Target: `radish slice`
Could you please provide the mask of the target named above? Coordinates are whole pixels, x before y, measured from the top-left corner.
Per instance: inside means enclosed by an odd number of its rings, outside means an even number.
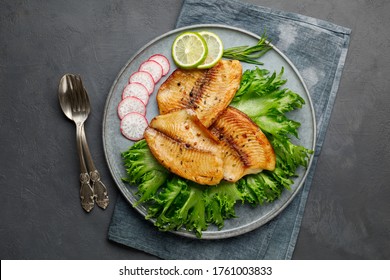
[[[136,97],[140,99],[146,106],[149,100],[149,93],[145,86],[140,83],[134,82],[127,84],[122,93],[122,99],[124,99],[128,97]]]
[[[134,112],[127,114],[121,121],[120,128],[121,132],[124,136],[130,140],[137,141],[143,138],[143,135],[145,130],[148,126],[148,122],[146,118],[141,114]]]
[[[165,56],[160,54],[156,54],[156,55],[151,56],[148,60],[154,61],[158,63],[162,66],[163,72],[163,76],[164,76],[168,73],[170,69],[170,65],[169,61]]]
[[[136,112],[140,114],[145,115],[146,113],[146,109],[145,105],[139,98],[135,97],[127,97],[120,102],[117,109],[119,119],[123,119],[125,115],[132,112]]]
[[[129,79],[129,83],[137,82],[140,83],[145,86],[148,91],[149,95],[150,95],[153,93],[155,84],[154,83],[153,77],[147,72],[143,71],[139,71],[132,74]]]
[[[149,73],[153,77],[154,83],[156,83],[160,80],[163,75],[163,69],[160,63],[157,62],[152,60],[149,60],[142,63],[139,68],[139,71],[144,71]]]

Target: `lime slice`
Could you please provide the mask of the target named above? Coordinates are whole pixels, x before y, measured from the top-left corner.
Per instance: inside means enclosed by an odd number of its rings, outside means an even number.
[[[174,61],[178,67],[186,69],[190,69],[195,68],[199,65],[207,58],[208,48],[206,43],[202,36],[195,32],[185,32],[178,35],[174,41],[172,47],[172,56]]]
[[[196,67],[200,69],[205,69],[213,67],[222,57],[223,53],[223,44],[221,39],[214,33],[207,31],[202,31],[198,33],[205,39],[208,49],[208,53],[206,58],[204,62],[201,64]]]

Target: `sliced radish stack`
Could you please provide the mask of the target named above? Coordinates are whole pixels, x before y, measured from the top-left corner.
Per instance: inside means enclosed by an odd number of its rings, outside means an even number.
[[[128,114],[121,120],[120,127],[121,132],[124,136],[130,140],[135,141],[142,140],[145,129],[148,127],[148,122],[146,118],[141,114],[134,112]]]
[[[143,71],[139,71],[132,74],[129,79],[129,83],[137,82],[140,83],[145,86],[148,91],[149,95],[150,95],[153,93],[155,85],[153,78],[148,72]]]
[[[142,63],[139,68],[139,71],[144,71],[150,73],[154,81],[154,83],[158,83],[158,82],[161,78],[163,75],[163,69],[160,63],[159,63],[155,61],[149,60]]]
[[[154,54],[156,55],[151,56],[148,60],[154,61],[158,63],[162,66],[163,72],[163,76],[164,76],[169,72],[170,68],[170,64],[168,59],[163,55],[159,54]]]
[[[145,105],[139,98],[130,96],[132,97],[127,97],[122,100],[119,104],[117,110],[119,118],[122,119],[129,113],[135,112],[145,116],[146,114],[146,107]]]
[[[169,60],[164,56],[160,54],[157,54],[152,56],[141,64],[137,72],[135,72],[129,77],[128,84],[123,88],[121,101],[118,103],[117,113],[120,120],[120,130],[123,135],[130,140],[137,141],[142,139],[145,130],[148,126],[148,121],[146,118],[146,107],[149,101],[150,96],[153,92],[156,84],[159,82],[162,77],[169,73],[170,67]]]
[[[128,97],[136,97],[140,99],[146,106],[149,100],[149,95],[148,91],[145,87],[145,86],[140,83],[134,82],[127,84],[122,93],[122,99],[124,99]]]

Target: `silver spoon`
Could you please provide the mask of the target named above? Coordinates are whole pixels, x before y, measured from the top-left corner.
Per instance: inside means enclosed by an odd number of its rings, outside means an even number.
[[[58,94],[60,105],[64,113],[69,119],[74,121],[77,129],[76,132],[77,146],[80,162],[81,173],[80,178],[81,185],[80,192],[81,203],[84,210],[90,212],[94,206],[94,198],[96,197],[97,204],[104,209],[108,206],[109,201],[106,188],[100,180],[100,174],[95,168],[85,136],[84,123],[88,116],[90,111],[90,105],[88,96],[83,86],[80,78],[71,74],[66,74],[61,79],[59,85]],[[85,151],[88,164],[91,172],[88,174],[84,158],[84,153]],[[93,184],[92,187],[89,182],[90,178]]]

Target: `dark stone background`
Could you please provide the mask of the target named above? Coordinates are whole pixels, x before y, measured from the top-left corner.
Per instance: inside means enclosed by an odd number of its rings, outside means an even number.
[[[182,4],[181,0],[41,1],[0,0],[0,255],[1,259],[148,259],[154,257],[107,240],[107,231],[118,193],[105,161],[101,137],[103,110],[108,92],[117,74],[129,58],[141,47],[155,37],[173,29]],[[329,21],[353,29],[347,59],[326,138],[318,163],[293,259],[390,259],[390,145],[390,54],[390,2],[385,0],[331,0],[327,1],[311,0],[296,1],[268,0],[247,2],[298,13]],[[57,90],[60,77],[68,72],[81,74],[92,103],[92,112],[85,126],[95,162],[110,192],[111,204],[107,210],[95,209],[88,215],[80,209],[78,193],[78,181],[79,167],[76,150],[74,125],[65,118],[58,105]]]

